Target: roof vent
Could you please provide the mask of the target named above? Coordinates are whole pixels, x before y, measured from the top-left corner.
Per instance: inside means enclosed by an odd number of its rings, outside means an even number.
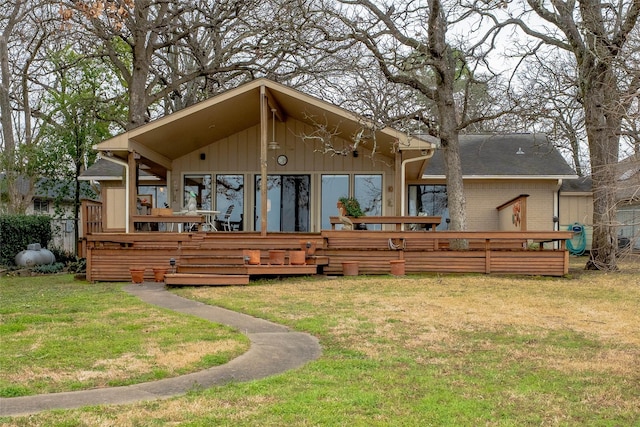
[[[521,149],[523,148],[519,147],[517,152],[515,153],[518,155],[523,155],[526,153]]]

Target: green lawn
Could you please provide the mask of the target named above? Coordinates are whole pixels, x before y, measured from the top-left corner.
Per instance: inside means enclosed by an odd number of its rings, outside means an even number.
[[[537,278],[472,275],[426,275],[401,278],[377,277],[293,279],[254,282],[248,287],[185,288],[173,291],[181,295],[266,318],[318,336],[324,351],[320,359],[296,370],[262,380],[200,390],[169,400],[127,405],[52,412],[7,420],[7,425],[30,426],[162,426],[166,425],[301,426],[470,426],[483,425],[514,426],[541,425],[640,426],[640,264],[636,258],[619,273],[611,274],[574,270],[570,278]]]
[[[149,306],[121,290],[122,284],[90,284],[74,281],[70,275],[0,278],[0,397],[8,397],[130,384],[170,377],[225,363],[248,349],[248,338],[230,329],[196,318]]]

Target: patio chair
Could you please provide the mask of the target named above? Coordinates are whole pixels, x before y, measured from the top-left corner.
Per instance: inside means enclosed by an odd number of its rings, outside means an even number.
[[[220,217],[217,216],[215,221],[217,229],[227,231],[232,231],[232,228],[230,220],[231,214],[234,208],[234,204],[231,204],[227,209],[227,211]]]

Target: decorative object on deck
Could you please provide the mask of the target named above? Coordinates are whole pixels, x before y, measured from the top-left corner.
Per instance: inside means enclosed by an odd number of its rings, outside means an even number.
[[[165,276],[169,269],[168,267],[154,266],[156,267],[152,267],[154,275],[154,278],[155,282],[164,282]]]
[[[289,252],[289,263],[292,265],[302,265],[306,264],[306,251],[302,250],[293,250]]]
[[[133,266],[135,267],[130,267],[130,271],[131,277],[133,283],[143,283],[144,281],[144,274],[146,269],[147,268],[143,267]]]
[[[343,262],[342,263],[343,271],[343,275],[346,276],[357,276],[359,273],[359,266],[357,261],[345,261]]]
[[[406,242],[404,238],[392,239],[394,238],[389,238],[388,243],[390,251],[391,250],[404,250],[406,247]]]
[[[261,261],[261,255],[260,250],[243,250],[243,256],[246,264],[253,265],[260,265]]]
[[[357,198],[344,196],[339,198],[339,200],[337,204],[339,219],[343,226],[343,230],[367,230],[366,225],[360,224],[354,225],[352,218],[358,218],[364,216],[364,214]]]
[[[269,253],[269,263],[272,265],[284,265],[286,251],[282,250],[270,250]]]
[[[306,256],[309,257],[314,256],[316,252],[317,248],[317,243],[316,241],[306,240],[300,240],[300,246],[302,250],[306,252]]]
[[[189,198],[186,206],[187,210],[187,215],[197,215],[197,207],[196,194],[192,191],[190,192],[189,193]]]
[[[405,275],[405,260],[403,259],[401,260],[391,260],[390,262],[390,266],[391,274],[395,276],[401,276]]]

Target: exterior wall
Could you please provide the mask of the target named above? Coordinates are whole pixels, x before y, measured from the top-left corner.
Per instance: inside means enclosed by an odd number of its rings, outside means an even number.
[[[522,194],[528,194],[526,205],[526,212],[523,216],[526,220],[526,231],[550,231],[554,229],[554,199],[557,193],[557,181],[553,180],[465,180],[465,187],[467,210],[468,231],[479,231],[502,230],[500,225],[497,207]]]
[[[301,135],[310,135],[315,129],[298,121],[289,118],[285,123],[277,122],[275,138],[280,144],[280,150],[269,150],[267,169],[268,174],[311,174],[311,219],[312,231],[320,231],[320,206],[321,202],[320,183],[322,174],[360,174],[373,173],[382,174],[382,183],[383,195],[382,206],[383,214],[395,215],[394,174],[393,170],[394,158],[378,153],[371,160],[371,151],[365,148],[359,148],[357,157],[350,155],[334,155],[318,151],[320,144],[302,140]],[[247,225],[250,229],[252,215],[248,215],[246,211],[253,208],[254,181],[253,176],[260,173],[260,127],[257,125],[222,140],[213,142],[207,147],[187,154],[174,161],[169,184],[170,203],[173,210],[181,210],[183,201],[182,177],[188,173],[229,173],[245,175],[245,216],[248,220]],[[283,166],[276,164],[276,157],[284,153],[288,158],[287,164]],[[334,137],[334,146],[339,147],[348,142]],[[269,126],[269,139],[272,138],[270,121]],[[204,153],[204,161],[200,158]]]
[[[586,236],[586,251],[591,249],[593,230],[593,199],[591,194],[587,193],[566,193],[560,195],[559,224],[560,230],[568,230],[574,223],[578,223],[584,225]]]
[[[126,227],[126,188],[120,183],[103,182],[102,185],[102,198],[104,213],[104,231],[124,231]]]

